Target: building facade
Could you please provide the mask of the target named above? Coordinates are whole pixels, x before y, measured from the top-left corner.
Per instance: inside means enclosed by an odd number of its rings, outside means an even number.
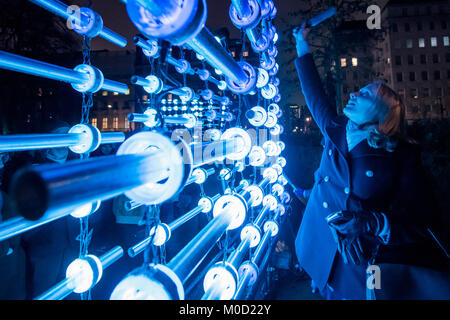
[[[450,114],[450,45],[449,41],[450,31],[450,2],[446,0],[428,0],[424,1],[402,0],[392,0],[383,8],[382,17],[383,26],[387,31],[385,39],[381,45],[382,53],[380,68],[381,72],[388,83],[401,95],[406,106],[406,117],[409,122],[421,119],[439,119],[448,118]]]
[[[94,105],[90,113],[90,123],[98,128],[102,132],[118,131],[127,132],[131,131],[135,129],[135,124],[128,122],[127,117],[129,113],[135,112],[136,105],[135,98],[135,86],[130,85],[130,77],[133,73],[135,69],[135,62],[136,56],[134,52],[130,51],[93,51],[91,60],[92,64],[99,68],[104,74],[105,78],[112,79],[116,81],[128,84],[129,90],[126,94],[122,94],[101,90],[94,95]]]

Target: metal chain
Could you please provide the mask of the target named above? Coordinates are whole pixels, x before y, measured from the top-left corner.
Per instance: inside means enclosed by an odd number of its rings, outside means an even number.
[[[80,218],[80,233],[78,237],[79,243],[79,257],[85,257],[88,253],[88,249],[92,236],[93,229],[89,230],[88,216]],[[89,124],[89,112],[93,105],[93,97],[92,93],[83,93],[82,96],[81,124]],[[91,38],[83,35],[82,44],[82,48],[83,64],[91,65]],[[80,300],[91,300],[91,291],[90,289],[86,292],[80,294]],[[81,159],[85,159],[89,157],[88,153],[79,155]],[[87,0],[86,3],[89,8],[92,6],[92,0]]]

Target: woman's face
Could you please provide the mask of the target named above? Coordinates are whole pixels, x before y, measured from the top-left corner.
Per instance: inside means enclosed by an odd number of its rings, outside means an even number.
[[[378,84],[371,83],[364,87],[359,90],[359,92],[355,92],[350,94],[350,98],[346,106],[343,110],[343,112],[350,120],[359,125],[370,123],[379,122],[383,120],[387,113],[387,107],[380,103],[377,103],[377,94]]]

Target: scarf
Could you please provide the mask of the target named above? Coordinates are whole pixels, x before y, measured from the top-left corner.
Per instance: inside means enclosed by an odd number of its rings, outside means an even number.
[[[358,126],[357,124],[350,120],[348,120],[346,128],[346,138],[349,152],[357,145],[361,142],[369,137],[371,132],[376,129],[377,124],[369,124],[361,126]]]

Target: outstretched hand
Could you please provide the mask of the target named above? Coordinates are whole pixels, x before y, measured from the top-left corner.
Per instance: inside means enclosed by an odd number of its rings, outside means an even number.
[[[304,21],[300,27],[295,27],[293,30],[293,35],[297,43],[300,41],[306,41],[311,29],[308,27],[306,27],[306,23]]]

